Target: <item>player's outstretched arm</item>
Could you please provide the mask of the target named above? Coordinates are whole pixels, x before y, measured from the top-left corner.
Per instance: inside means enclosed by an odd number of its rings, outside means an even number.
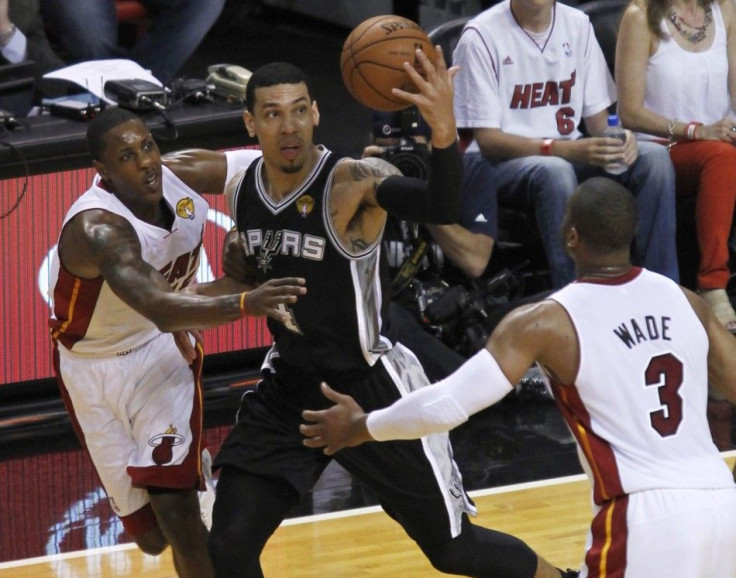
[[[295,302],[297,296],[306,292],[301,279],[283,279],[260,291],[212,297],[174,291],[166,279],[142,257],[140,242],[131,224],[120,216],[101,210],[91,210],[78,214],[63,229],[59,245],[59,256],[65,268],[73,275],[88,278],[102,276],[117,296],[132,308],[150,320],[162,331],[171,332],[179,330],[208,328],[241,318],[245,315],[267,315],[280,316],[279,306]]]
[[[539,360],[552,368],[558,376],[571,380],[577,361],[577,346],[575,334],[561,307],[554,302],[544,302],[515,310],[499,324],[486,346],[445,379],[412,392],[386,408],[373,411],[366,415],[350,396],[339,394],[323,384],[323,393],[336,404],[324,411],[303,411],[302,416],[306,423],[300,426],[306,447],[323,448],[324,453],[331,455],[343,448],[359,444],[369,440],[382,441],[401,439],[414,439],[435,433],[447,431],[463,423],[472,415],[492,405],[507,395],[533,362]],[[569,353],[561,361],[559,351],[566,350],[559,345],[569,346]]]

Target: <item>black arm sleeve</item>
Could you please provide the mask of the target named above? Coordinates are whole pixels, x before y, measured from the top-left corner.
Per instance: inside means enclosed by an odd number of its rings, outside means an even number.
[[[458,222],[461,215],[461,206],[463,175],[463,162],[456,143],[444,149],[434,148],[430,157],[429,170],[430,177],[428,182],[415,178],[393,175],[383,180],[375,191],[378,204],[388,212],[402,219],[418,223],[451,224]]]

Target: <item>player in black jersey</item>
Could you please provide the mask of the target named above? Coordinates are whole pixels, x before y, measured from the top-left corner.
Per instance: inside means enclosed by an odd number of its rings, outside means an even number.
[[[327,406],[318,384],[325,379],[338,391],[352,395],[366,409],[383,407],[429,382],[414,355],[401,345],[391,343],[381,334],[382,314],[389,300],[388,278],[379,272],[381,238],[388,211],[414,222],[453,223],[458,219],[463,165],[456,144],[456,129],[452,107],[454,69],[447,69],[439,47],[435,67],[421,51],[416,54],[427,76],[422,78],[408,63],[404,66],[418,88],[417,94],[395,90],[395,96],[417,106],[432,129],[431,179],[427,182],[401,176],[393,165],[374,157],[361,160],[341,158],[313,142],[313,130],[319,121],[319,110],[304,72],[286,63],[272,63],[255,70],[247,86],[245,121],[249,135],[257,137],[264,155],[228,186],[230,207],[237,225],[242,271],[229,266],[228,272],[256,284],[276,276],[296,275],[306,279],[307,292],[292,306],[284,307],[285,322],[268,323],[275,341],[264,362],[262,382],[242,397],[237,422],[216,459],[214,467],[221,468],[209,548],[218,577],[262,577],[259,557],[268,539],[298,500],[311,489],[332,458],[374,490],[386,512],[413,538],[435,567],[446,573],[503,578],[558,578],[561,574],[517,538],[470,524],[467,514],[475,509],[465,493],[446,435],[430,436],[421,441],[405,441],[348,448],[331,458],[303,445],[299,428],[303,409]]]

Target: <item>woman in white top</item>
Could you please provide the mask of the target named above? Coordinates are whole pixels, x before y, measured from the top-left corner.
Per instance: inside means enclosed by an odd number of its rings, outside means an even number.
[[[697,289],[711,305],[720,321],[732,332],[736,332],[736,315],[725,290],[730,275],[728,241],[732,226],[736,188],[736,118],[734,114],[736,91],[736,10],[731,0],[632,0],[623,15],[618,33],[615,74],[619,100],[619,114],[626,128],[639,132],[639,139],[658,140],[669,147],[676,173],[678,197],[696,195],[695,219],[700,258],[697,276]]]

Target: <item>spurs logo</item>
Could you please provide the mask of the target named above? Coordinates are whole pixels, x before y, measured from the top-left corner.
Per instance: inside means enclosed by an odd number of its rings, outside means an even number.
[[[263,243],[260,248],[259,254],[257,258],[258,268],[266,274],[271,268],[270,264],[274,254],[280,249],[283,235],[283,231],[274,232],[270,230],[266,232],[266,233]]]

